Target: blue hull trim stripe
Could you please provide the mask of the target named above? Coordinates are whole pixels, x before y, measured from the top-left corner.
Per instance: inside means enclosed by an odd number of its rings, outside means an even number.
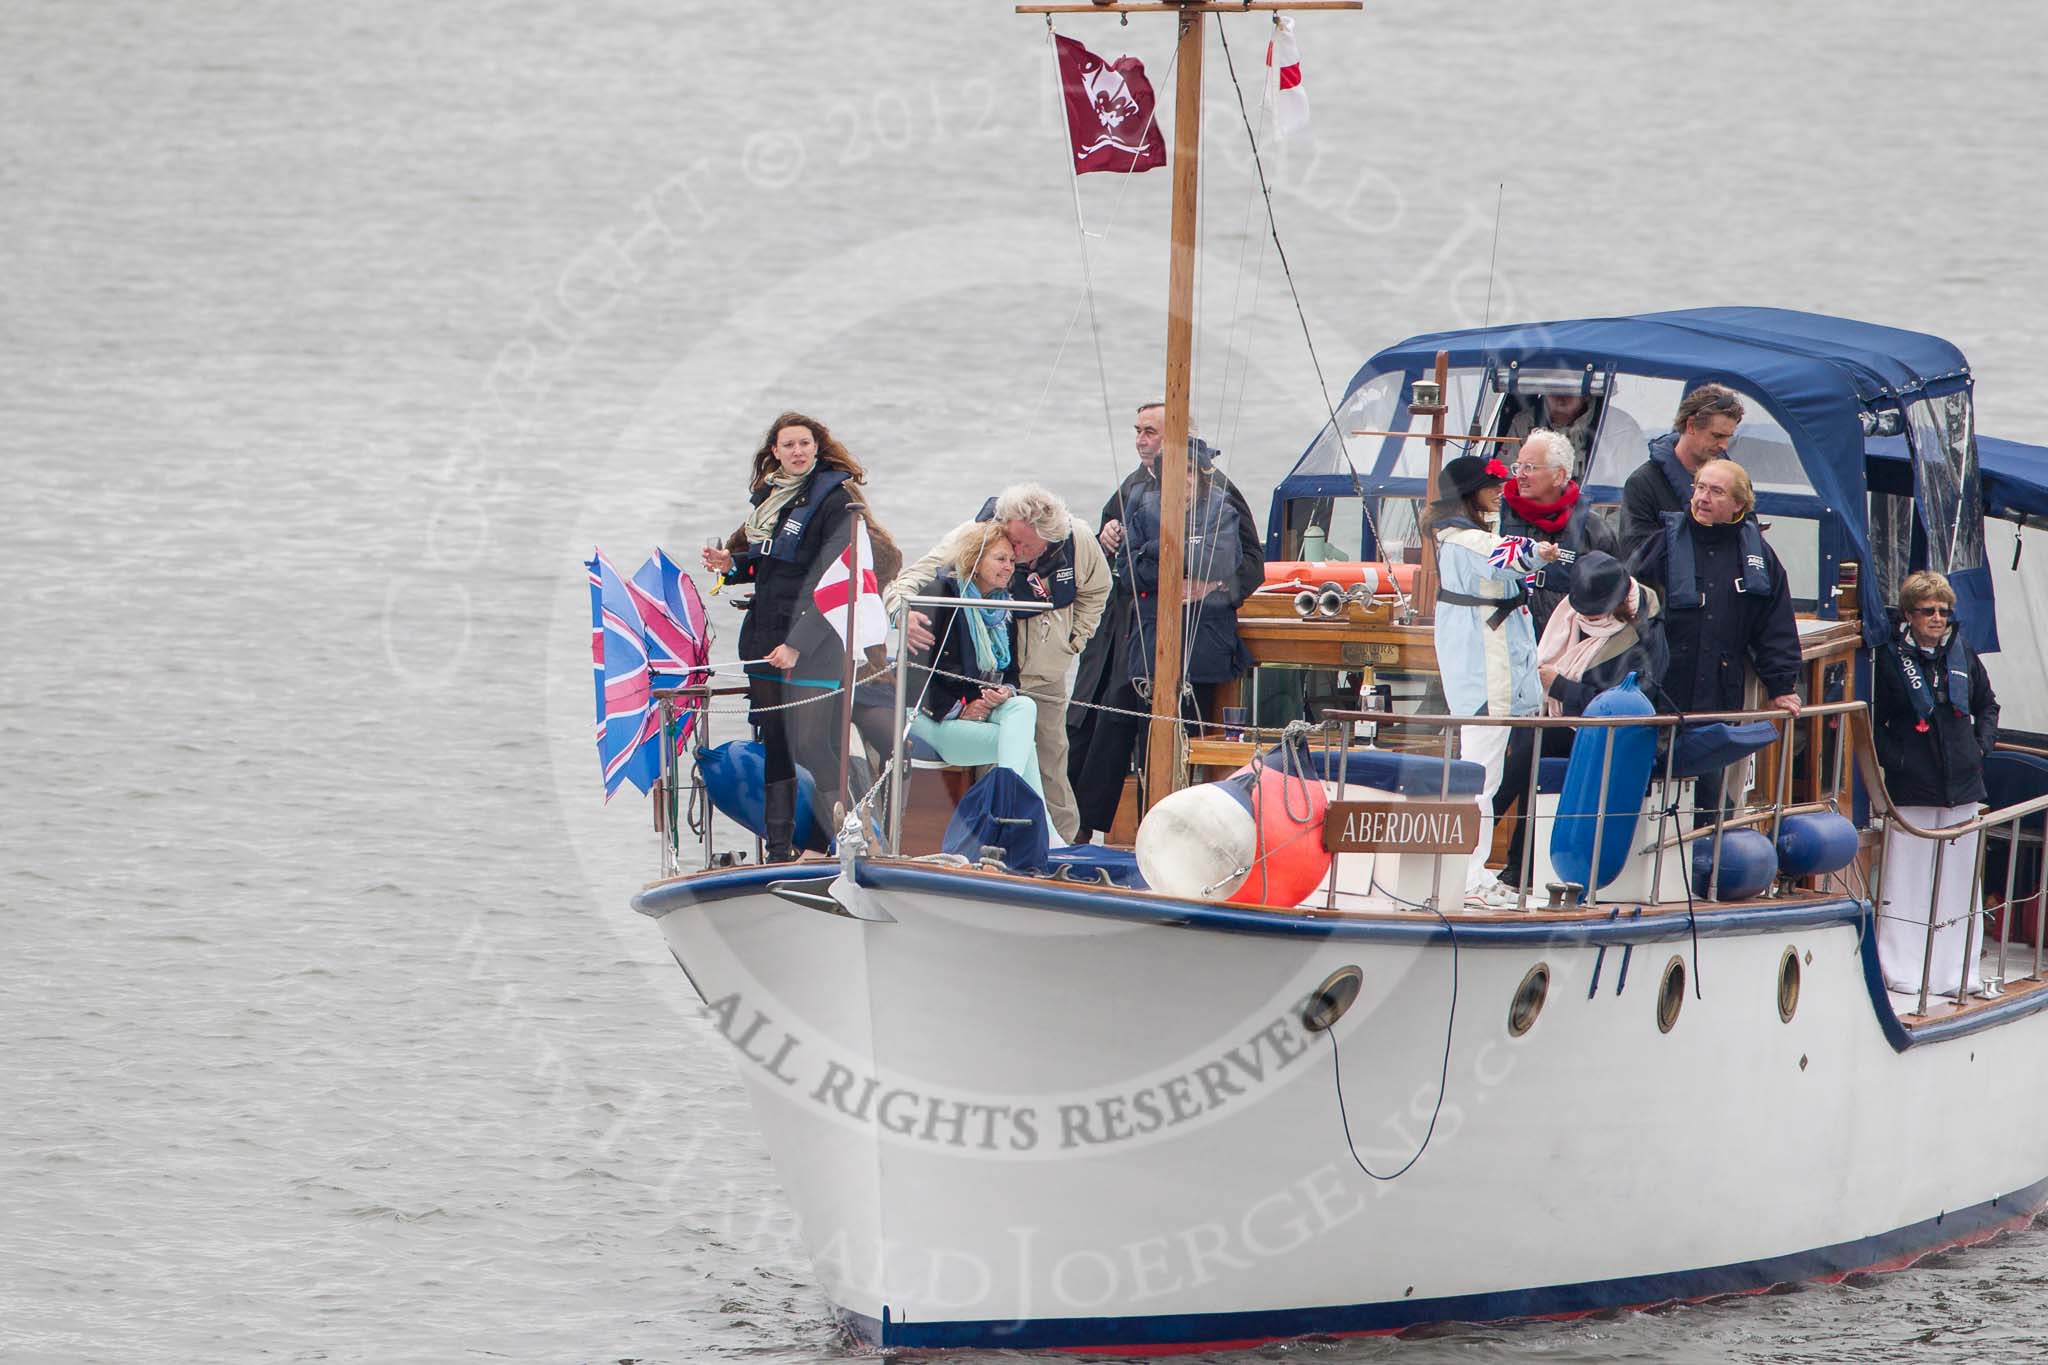
[[[1944,1247],[1979,1239],[1999,1228],[2029,1219],[2048,1202],[2048,1178],[2018,1192],[1873,1237],[1779,1257],[1696,1270],[1493,1293],[1303,1309],[1113,1318],[1070,1318],[1023,1321],[907,1322],[893,1316],[885,1323],[842,1309],[835,1310],[847,1329],[871,1345],[903,1348],[1060,1349],[1153,1354],[1227,1343],[1245,1344],[1313,1335],[1387,1333],[1431,1322],[1479,1322],[1555,1317],[1760,1291],[1777,1284],[1825,1278],[1877,1267],[1893,1267]]]
[[[1452,934],[1432,915],[1345,916],[1240,907],[1222,903],[1182,900],[1150,892],[1118,891],[1019,877],[994,877],[929,865],[867,861],[858,866],[861,885],[1176,927],[1261,935],[1420,945],[1449,942]],[[1691,919],[1684,910],[1666,911],[1642,906],[1642,917],[1564,920],[1527,915],[1501,920],[1452,921],[1459,946],[1510,947],[1668,942],[1690,937]],[[1864,903],[1847,897],[1813,902],[1771,903],[1702,911],[1696,918],[1700,938],[1744,935],[1855,922],[1864,914]]]
[[[1176,899],[1154,893],[1094,888],[1047,880],[969,873],[929,864],[868,860],[858,865],[861,885],[1177,928],[1350,942],[1382,942],[1413,946],[1450,942],[1450,935],[1439,920],[1414,916],[1332,917]],[[1861,960],[1873,1013],[1889,1044],[1898,1051],[1968,1036],[2048,1009],[2048,990],[2032,990],[1954,1018],[1906,1029],[1896,1018],[1882,978],[1868,901],[1843,898],[1801,903],[1769,903],[1702,910],[1695,919],[1701,939],[1774,933],[1840,924],[1862,925]],[[1453,922],[1460,947],[1600,946],[1669,942],[1691,937],[1695,917],[1682,911],[1638,906],[1630,916],[1563,920],[1541,917]],[[649,886],[632,900],[637,911],[657,919],[678,909],[760,894],[774,882],[816,880],[822,885],[839,875],[836,863],[808,862],[732,868],[690,875]]]
[[[1867,926],[1860,947],[1865,982],[1876,1016],[1888,1042],[1897,1051],[1963,1037],[2037,1013],[2048,1006],[2048,990],[2032,990],[2011,997],[1998,1004],[1973,1009],[1970,1013],[1917,1026],[1909,1030],[1897,1020],[1884,980],[1874,930]]]

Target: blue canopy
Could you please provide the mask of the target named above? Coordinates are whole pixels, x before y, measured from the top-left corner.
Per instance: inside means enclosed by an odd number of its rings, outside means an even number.
[[[2048,517],[2048,447],[1978,435],[1976,439],[1984,511],[1987,516],[2018,520],[2030,517]],[[1904,437],[1872,438],[1867,444],[1870,488],[1878,491],[1906,494],[1912,490],[1911,456]]]
[[[1615,372],[1676,380],[1688,388],[1707,383],[1723,383],[1759,401],[1789,437],[1818,504],[1813,510],[1840,532],[1843,556],[1870,563],[1863,414],[1971,387],[1967,361],[1955,346],[1934,336],[1849,320],[1781,309],[1722,307],[1440,332],[1409,338],[1374,355],[1353,378],[1345,397],[1387,372],[1426,373],[1442,350],[1453,369],[1512,364],[1524,370]],[[1330,474],[1306,471],[1307,452],[1276,493],[1276,509],[1288,497],[1329,496],[1336,491]],[[1881,628],[1886,615],[1874,574],[1860,577],[1864,621],[1872,634]],[[2007,485],[2009,498],[2033,498],[2048,510],[2048,486]],[[1391,492],[1412,480],[1368,479],[1365,492]]]

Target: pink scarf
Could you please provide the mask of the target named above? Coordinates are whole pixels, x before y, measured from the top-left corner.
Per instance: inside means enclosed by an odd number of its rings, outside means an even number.
[[[1559,602],[1550,618],[1538,647],[1538,668],[1553,669],[1558,675],[1576,681],[1582,680],[1585,670],[1592,665],[1607,640],[1632,623],[1612,614],[1583,616],[1573,609],[1567,599]],[[1633,613],[1639,615],[1643,607],[1641,586],[1631,581],[1628,603]],[[1563,715],[1562,703],[1550,695],[1545,688],[1544,715]]]

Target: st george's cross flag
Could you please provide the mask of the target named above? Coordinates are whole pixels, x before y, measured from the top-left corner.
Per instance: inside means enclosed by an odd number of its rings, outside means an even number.
[[[874,568],[873,550],[862,518],[853,519],[854,534],[848,546],[825,569],[813,593],[815,603],[843,641],[847,641],[848,600],[852,596],[853,572],[859,573],[859,592],[852,648],[858,651],[887,641],[888,620]],[[854,569],[856,551],[858,555],[858,569]]]
[[[1294,19],[1279,15],[1266,54],[1267,78],[1265,103],[1273,118],[1278,136],[1284,139],[1305,129],[1309,121],[1309,108],[1305,90],[1302,85],[1301,59],[1294,33]]]
[[[1054,35],[1075,175],[1096,172],[1141,172],[1166,164],[1166,146],[1156,119],[1156,95],[1139,59],[1126,55],[1110,63],[1069,37]]]

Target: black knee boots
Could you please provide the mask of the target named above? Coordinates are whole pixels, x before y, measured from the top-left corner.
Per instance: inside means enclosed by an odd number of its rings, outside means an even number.
[[[794,842],[798,781],[794,778],[766,783],[764,797],[764,836],[767,860],[771,862],[793,861],[797,853]]]

